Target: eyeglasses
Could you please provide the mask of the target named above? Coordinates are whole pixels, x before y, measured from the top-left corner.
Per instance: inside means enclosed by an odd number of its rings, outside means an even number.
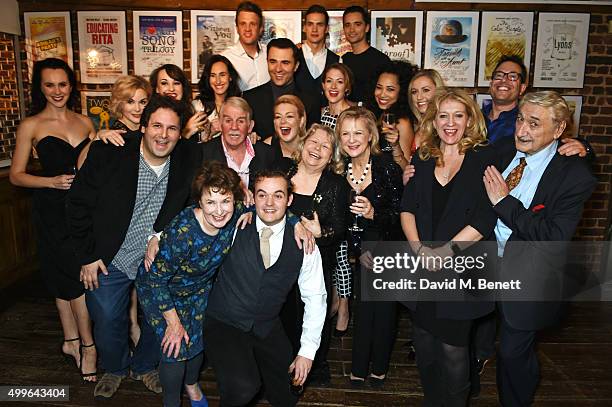
[[[492,75],[492,80],[500,81],[507,77],[510,81],[514,82],[522,80],[522,76],[521,74],[516,72],[512,72],[494,71]]]

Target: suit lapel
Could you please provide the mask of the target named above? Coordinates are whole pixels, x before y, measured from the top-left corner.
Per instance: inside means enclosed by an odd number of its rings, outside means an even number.
[[[565,165],[565,160],[559,153],[555,153],[555,155],[548,165],[539,181],[537,189],[531,202],[530,206],[534,206],[543,203],[546,199],[546,197],[551,190],[555,190],[558,182],[562,177],[560,174]]]

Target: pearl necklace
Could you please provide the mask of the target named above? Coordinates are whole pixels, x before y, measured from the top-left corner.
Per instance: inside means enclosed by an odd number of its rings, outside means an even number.
[[[353,175],[352,167],[353,167],[351,162],[348,163],[348,172],[350,180],[354,185],[358,185],[365,181],[371,165],[371,160],[369,160],[365,167],[365,168],[359,180],[356,180]]]

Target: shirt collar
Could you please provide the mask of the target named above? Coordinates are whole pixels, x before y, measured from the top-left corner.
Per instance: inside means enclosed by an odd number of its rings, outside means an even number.
[[[239,56],[248,56],[250,57],[246,52],[241,42],[238,40],[234,45],[234,49],[235,53]],[[262,46],[259,42],[258,45],[258,50],[254,58],[252,59],[256,59],[259,56],[262,51]]]
[[[312,51],[312,50],[305,40],[302,44],[302,48],[303,52],[309,56],[315,57],[325,55],[327,51],[327,49],[325,46],[321,48],[321,50],[315,54]]]
[[[259,217],[260,216],[256,216],[256,226],[258,234],[260,234],[262,229],[266,227],[272,228],[273,236],[284,232],[286,221],[286,214],[281,220],[281,221],[271,226],[266,225]]]
[[[558,140],[554,140],[554,141],[544,148],[536,153],[531,155],[527,155],[524,153],[522,153],[524,157],[526,157],[527,166],[533,171],[537,171],[543,164],[548,163],[549,159],[552,155],[556,154],[558,144]]]
[[[246,154],[250,156],[250,157],[254,157],[255,153],[253,145],[250,140],[248,136],[247,135],[244,142],[246,150]],[[224,142],[223,137],[221,134],[221,139],[223,150],[227,158],[229,154]]]
[[[487,121],[494,121],[494,122],[498,120],[502,121],[510,119],[513,115],[515,119],[518,114],[518,104],[512,109],[508,111],[501,111],[497,119],[493,120],[489,117],[491,110],[492,112],[493,103],[491,103],[484,106],[483,107],[483,113]]]

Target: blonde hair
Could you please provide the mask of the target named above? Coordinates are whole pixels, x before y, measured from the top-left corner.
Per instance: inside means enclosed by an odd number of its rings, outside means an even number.
[[[408,100],[409,106],[416,120],[416,124],[420,124],[423,118],[423,116],[419,111],[414,103],[412,99],[412,91],[414,82],[419,78],[426,77],[430,79],[434,84],[437,89],[445,87],[442,77],[435,69],[422,69],[415,74],[410,81],[408,88]]]
[[[318,123],[314,123],[308,130],[303,137],[300,137],[298,146],[292,157],[298,164],[302,161],[302,154],[306,141],[319,130],[324,132],[327,135],[332,146],[332,151],[331,160],[327,167],[327,169],[337,174],[342,174],[344,170],[344,164],[340,150],[340,145],[334,131],[330,128]]]
[[[369,143],[371,155],[380,155],[381,153],[379,142],[379,135],[375,115],[369,110],[360,106],[353,106],[343,111],[338,117],[335,130],[338,141],[340,140],[341,134],[342,123],[347,120],[363,120],[369,133],[370,133],[371,139]],[[342,150],[343,157],[348,155]]]
[[[521,108],[524,104],[529,103],[548,109],[557,128],[565,122],[565,128],[560,138],[572,137],[574,125],[573,117],[566,101],[558,92],[550,90],[550,91],[531,92],[524,95],[519,102],[519,108]]]
[[[468,150],[472,150],[487,143],[487,135],[486,126],[483,114],[472,97],[462,90],[456,89],[440,88],[442,89],[436,89],[436,93],[429,106],[425,114],[421,128],[423,138],[419,150],[419,157],[423,160],[427,160],[431,158],[436,158],[436,165],[440,166],[444,165],[443,155],[440,149],[440,138],[434,126],[434,122],[438,113],[441,103],[447,100],[454,100],[464,105],[467,113],[467,125],[463,135],[459,143],[459,150],[462,155]]]
[[[226,99],[220,109],[219,116],[222,116],[223,109],[227,106],[231,106],[237,108],[241,110],[247,114],[247,120],[250,121],[253,115],[252,110],[250,106],[246,100],[240,97],[234,96],[235,97],[230,97]]]
[[[300,122],[300,125],[297,132],[297,137],[302,138],[305,136],[306,132],[305,108],[303,103],[298,96],[291,95],[283,95],[278,98],[274,104],[273,109],[273,113],[279,105],[284,104],[289,104],[295,106],[297,110]]]
[[[123,112],[122,112],[124,105],[134,94],[139,89],[144,90],[147,96],[147,100],[151,98],[152,92],[152,87],[148,81],[138,76],[130,75],[126,75],[118,78],[115,82],[112,88],[109,109],[112,115],[118,119],[123,118]]]

